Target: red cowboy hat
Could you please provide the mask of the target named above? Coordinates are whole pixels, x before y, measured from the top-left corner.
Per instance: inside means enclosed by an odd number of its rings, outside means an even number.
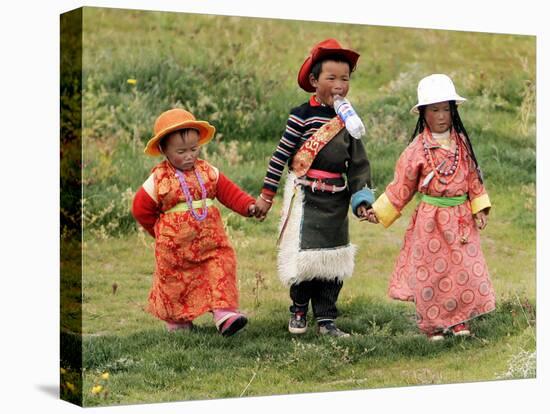
[[[314,64],[325,56],[332,55],[340,55],[350,62],[351,66],[350,71],[354,70],[358,59],[360,55],[356,52],[350,49],[343,49],[337,40],[331,38],[323,41],[314,46],[300,69],[298,76],[298,85],[304,90],[308,92],[314,92],[315,88],[310,84],[309,75]]]

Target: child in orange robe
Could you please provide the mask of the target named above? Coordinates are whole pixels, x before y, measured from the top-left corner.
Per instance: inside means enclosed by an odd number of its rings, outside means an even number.
[[[169,331],[193,328],[192,320],[207,312],[212,312],[219,332],[226,337],[232,335],[247,325],[247,319],[238,309],[238,294],[236,272],[236,256],[225,232],[219,210],[213,204],[214,197],[227,207],[244,216],[252,216],[255,210],[255,200],[243,191],[216,168],[198,157],[200,148],[214,137],[215,128],[207,122],[195,120],[192,114],[182,109],[173,109],[160,114],[154,125],[155,136],[146,145],[145,153],[152,156],[164,155],[165,159],[153,168],[152,173],[135,195],[132,212],[136,219],[155,239],[155,255],[156,263],[151,290],[149,296],[148,311],[165,322]]]

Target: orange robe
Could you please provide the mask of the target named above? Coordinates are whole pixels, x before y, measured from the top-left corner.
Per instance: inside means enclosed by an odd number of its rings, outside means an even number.
[[[447,150],[442,147],[427,133],[426,138],[436,166],[446,159],[446,166],[452,165],[456,145],[461,145],[462,154],[455,177],[444,184],[435,176],[426,187],[422,187],[425,178],[432,171],[424,152],[422,135],[417,136],[401,155],[396,166],[394,179],[375,203],[373,207],[382,224],[387,227],[400,216],[401,211],[417,192],[439,197],[452,197],[468,194],[468,200],[460,205],[452,207],[439,207],[422,202],[416,208],[406,231],[403,245],[396,262],[389,288],[389,296],[395,299],[415,302],[418,327],[428,333],[443,330],[495,309],[495,295],[481,247],[478,230],[472,215],[491,206],[488,195],[476,172],[474,163],[467,153],[462,137],[452,134],[451,147]]]
[[[225,232],[219,210],[214,206],[210,206],[205,220],[199,221],[194,218],[190,211],[165,213],[179,203],[186,203],[184,195],[174,169],[169,162],[165,161],[157,165],[153,170],[155,190],[159,213],[154,226],[156,263],[147,310],[159,319],[172,322],[190,321],[204,313],[216,309],[238,309],[238,293],[236,273],[236,255]],[[255,201],[203,160],[196,160],[195,169],[200,173],[207,191],[207,198],[213,199],[218,197],[222,203],[243,215],[247,215],[248,206]],[[183,172],[193,200],[201,200],[201,188],[193,170]],[[217,187],[223,177],[225,185],[223,198],[219,196],[222,190]],[[200,213],[202,208],[194,209]],[[134,216],[137,209],[134,205]]]

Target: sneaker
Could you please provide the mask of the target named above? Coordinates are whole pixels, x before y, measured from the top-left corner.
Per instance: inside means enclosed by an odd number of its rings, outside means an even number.
[[[236,314],[221,324],[219,331],[224,337],[228,337],[233,335],[242,329],[248,323],[248,319],[242,314]]]
[[[321,325],[318,326],[318,333],[322,335],[326,335],[334,337],[350,337],[350,334],[342,331],[338,328],[336,327],[335,323],[331,321],[325,324]]]
[[[461,323],[452,327],[451,330],[454,336],[470,336],[470,331],[468,325],[465,323]]]
[[[242,329],[247,324],[248,320],[245,315],[237,311],[218,309],[213,311],[216,326],[218,330],[223,336],[227,337],[233,335]]]
[[[298,311],[292,313],[289,321],[288,328],[289,332],[293,334],[304,334],[307,330],[307,321],[305,312]]]
[[[432,332],[434,333],[430,333],[426,334],[429,341],[431,342],[435,342],[439,341],[444,340],[444,334],[441,332]]]

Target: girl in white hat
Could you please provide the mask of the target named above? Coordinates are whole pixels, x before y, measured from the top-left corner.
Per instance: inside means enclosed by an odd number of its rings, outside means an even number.
[[[432,341],[443,340],[445,332],[460,336],[470,336],[468,321],[495,309],[495,296],[485,260],[481,250],[478,230],[485,229],[491,204],[484,187],[481,173],[469,138],[458,113],[457,106],[467,100],[457,94],[452,80],[444,74],[433,74],[421,80],[418,86],[418,103],[411,109],[411,113],[418,113],[418,120],[411,142],[401,155],[396,165],[394,179],[367,213],[388,228],[401,214],[402,210],[418,191],[422,194],[421,201],[414,212],[392,275],[388,294],[392,299],[415,302],[418,328]]]

